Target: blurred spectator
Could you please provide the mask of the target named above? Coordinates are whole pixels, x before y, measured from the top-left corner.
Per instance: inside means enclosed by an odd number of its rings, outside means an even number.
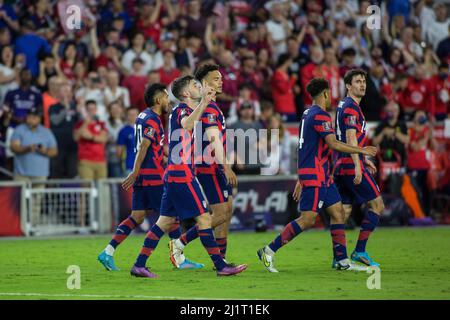
[[[260,143],[262,146],[267,142],[259,140],[259,130],[262,129],[262,125],[255,118],[255,111],[252,104],[248,103],[244,103],[238,110],[238,121],[230,125],[228,129],[234,129],[234,133],[235,145],[238,152],[235,157],[235,166],[233,170],[238,174],[253,174],[258,175],[261,171],[261,163],[257,157]],[[238,144],[240,140],[242,144],[244,140],[245,148],[243,149]],[[248,138],[243,138],[244,134],[248,134]],[[238,150],[244,150],[244,155]],[[253,164],[250,160],[252,160]]]
[[[447,37],[442,40],[438,45],[437,52],[436,50],[437,55],[441,61],[442,62],[446,62],[444,63],[450,64],[450,24],[449,24],[447,33]]]
[[[255,117],[258,118],[261,112],[260,105],[258,99],[252,98],[252,87],[246,83],[239,87],[239,96],[237,100],[231,104],[229,115],[227,119],[227,124],[232,124],[238,120],[238,111],[242,105],[247,104],[251,104],[255,112]]]
[[[306,91],[306,87],[309,82],[315,77],[319,75],[318,71],[321,65],[323,64],[324,54],[321,44],[315,44],[309,48],[311,60],[311,62],[305,65],[301,70],[300,74],[302,86],[303,96],[303,102],[305,107],[309,107],[312,103],[312,99]]]
[[[135,58],[139,57],[141,60],[143,65],[141,70],[142,74],[147,74],[150,70],[154,69],[153,64],[153,60],[151,56],[145,49],[145,38],[143,32],[136,32],[132,38],[130,47],[123,55],[122,60],[122,64],[126,71],[130,73],[134,73],[133,62]]]
[[[433,101],[432,90],[429,82],[424,77],[424,69],[422,65],[418,65],[415,69],[414,76],[408,78],[407,86],[401,93],[402,97],[401,98],[404,115],[406,120],[412,119],[413,113],[417,110],[422,110],[433,115],[434,113],[434,106]]]
[[[444,40],[448,34],[448,29],[450,25],[450,20],[447,14],[447,5],[444,3],[437,3],[433,6],[435,14],[435,19],[431,20],[429,25],[424,25],[425,31],[425,38],[433,47],[436,51],[440,41]]]
[[[408,130],[406,124],[399,119],[400,109],[397,103],[391,101],[385,106],[384,111],[383,121],[376,127],[372,141],[375,146],[379,146],[383,161],[392,162],[397,162],[394,152],[399,154],[402,167],[406,164],[406,147],[409,142]]]
[[[119,86],[120,79],[119,73],[115,70],[109,70],[107,76],[107,86],[104,91],[105,101],[105,105],[109,105],[112,101],[120,101],[121,105],[127,108],[130,106],[130,98],[128,89],[124,87]]]
[[[421,192],[421,200],[424,211],[428,214],[429,212],[430,202],[429,193],[427,185],[427,175],[430,168],[429,155],[428,151],[430,147],[435,150],[436,142],[432,136],[432,131],[427,124],[428,121],[426,113],[422,110],[417,110],[414,115],[414,121],[413,125],[409,130],[410,142],[408,152],[408,156],[407,167],[411,177],[415,179]]]
[[[175,67],[176,65],[174,52],[168,49],[166,49],[163,53],[163,60],[164,62],[162,67],[158,69],[161,83],[167,86],[174,80],[179,77],[180,77],[181,74],[180,70]]]
[[[261,113],[259,118],[262,128],[267,129],[269,126],[271,119],[274,115],[274,107],[272,103],[268,101],[262,101],[261,106]]]
[[[61,72],[60,68],[52,54],[45,54],[41,60],[39,66],[40,67],[39,76],[37,79],[37,84],[42,93],[48,90],[48,83],[51,77],[57,76],[61,78],[65,78],[65,75]]]
[[[370,69],[366,81],[366,92],[364,96],[361,100],[360,105],[364,113],[365,119],[368,121],[374,121],[380,118],[380,114],[383,108],[387,104],[386,95],[386,91],[389,91],[387,78],[384,75],[384,70],[382,64],[374,64]]]
[[[117,144],[119,133],[123,126],[123,120],[122,122],[123,112],[123,107],[119,101],[112,101],[108,106],[109,117],[106,122],[106,127],[108,131],[108,141],[106,145],[106,154],[108,165],[108,177],[123,177],[123,172],[121,164],[121,160],[117,154]]]
[[[60,91],[60,87],[63,83],[63,80],[57,76],[52,76],[48,82],[48,90],[42,94],[43,106],[43,123],[45,127],[50,128],[49,107],[59,102],[58,101],[59,97],[61,97]]]
[[[53,48],[53,54],[57,59],[57,63],[58,67],[61,71],[65,78],[72,82],[75,79],[74,70],[75,63],[77,62],[77,49],[76,42],[72,41],[68,41],[64,43],[62,58],[59,58],[58,52],[61,45],[61,41],[63,40],[63,36],[57,39],[55,44]]]
[[[32,75],[30,69],[22,69],[19,74],[20,78],[20,83],[19,88],[8,92],[6,95],[4,102],[4,105],[12,111],[12,125],[23,123],[25,121],[26,115],[31,109],[42,109],[42,97],[39,91],[32,86]]]
[[[107,170],[105,150],[105,145],[108,139],[108,132],[106,128],[105,122],[101,121],[97,115],[97,103],[93,100],[87,100],[85,106],[84,119],[76,124],[74,130],[74,138],[78,145],[78,174],[81,179],[96,180],[108,177],[107,176]]]
[[[431,79],[432,85],[433,90],[432,95],[434,97],[435,101],[434,115],[436,120],[441,121],[445,120],[450,112],[450,82],[449,65],[446,63],[442,63],[439,67],[438,73]]]
[[[234,62],[234,58],[232,52],[227,50],[225,50],[219,53],[219,62],[221,66],[220,71],[222,75],[223,79],[223,84],[222,93],[217,98],[223,112],[225,116],[228,116],[229,110],[232,102],[236,100],[238,95],[238,88],[237,83],[238,71],[233,67]]]
[[[272,80],[272,91],[274,106],[275,111],[281,114],[283,121],[294,122],[299,120],[296,113],[296,105],[295,105],[293,89],[295,85],[297,79],[297,75],[293,75],[290,77],[288,73],[288,67],[292,62],[292,58],[286,54],[282,54],[278,59],[277,68],[273,75]]]
[[[31,108],[27,113],[25,123],[20,125],[15,128],[11,141],[11,150],[15,153],[14,164],[14,179],[24,181],[45,181],[48,177],[50,173],[50,158],[57,155],[57,144],[54,136],[51,131],[40,124],[42,119],[42,114],[40,110],[36,108]]]
[[[331,101],[331,107],[336,108],[338,104],[343,91],[344,87],[343,81],[339,73],[339,66],[336,55],[336,50],[332,47],[327,47],[324,51],[324,62],[320,69],[321,76],[327,80],[330,85]]]
[[[356,52],[354,48],[347,48],[342,51],[342,63],[340,67],[339,72],[341,77],[344,77],[347,72],[347,71],[357,68],[355,61]]]
[[[262,85],[262,74],[258,73],[256,68],[257,64],[255,55],[253,52],[249,52],[246,56],[242,57],[240,71],[238,76],[237,84],[240,89],[242,85],[247,84],[251,89],[251,94],[253,99],[257,99],[259,97],[258,93]]]
[[[281,117],[279,114],[275,114],[270,119],[268,130],[267,147],[268,155],[264,162],[267,165],[261,168],[261,175],[275,175],[279,174],[286,175],[290,173],[291,152],[290,143],[290,135],[285,129],[282,123]],[[272,135],[277,133],[275,130],[278,130],[278,137],[272,139]]]
[[[0,0],[0,28],[7,28],[11,31],[15,32],[19,31],[19,24],[17,20],[17,16],[13,6],[10,3],[6,4],[4,0]]]
[[[51,49],[49,43],[45,39],[40,36],[36,35],[34,31],[34,27],[32,22],[26,18],[22,19],[20,24],[21,28],[21,35],[16,38],[15,43],[15,54],[23,54],[25,57],[26,67],[30,70],[33,77],[37,77],[39,73],[39,59],[41,54],[47,53],[51,53]]]
[[[286,40],[290,35],[293,29],[293,23],[286,18],[287,13],[284,8],[283,3],[277,3],[277,1],[269,1],[265,6],[266,10],[270,11],[270,18],[265,24],[272,43],[273,48],[273,52],[276,60],[282,54],[286,52],[287,47],[286,44]]]
[[[187,3],[187,15],[181,18],[180,23],[182,27],[186,29],[186,34],[196,34],[203,38],[207,23],[207,19],[205,15],[202,15],[201,10],[201,1],[197,0],[192,0]]]
[[[0,48],[0,104],[3,104],[7,92],[18,88],[18,84],[16,80],[18,74],[20,70],[19,67],[15,66],[14,57],[14,53],[11,45],[6,45]]]
[[[145,87],[147,83],[147,79],[146,75],[142,74],[143,60],[139,58],[135,58],[133,61],[133,72],[124,78],[122,83],[123,87],[127,88],[129,92],[130,96],[130,104],[137,107],[142,111],[145,107],[144,97]]]
[[[75,92],[75,96],[77,100],[83,101],[94,100],[96,104],[97,113],[96,113],[100,120],[105,121],[107,118],[107,111],[104,103],[105,99],[105,94],[103,85],[100,77],[98,72],[93,71],[89,72],[86,82],[86,85],[80,88]]]
[[[272,67],[270,63],[269,56],[269,51],[266,49],[262,49],[258,52],[257,59],[258,63],[257,67],[258,71],[262,78],[262,82],[260,90],[259,95],[261,99],[272,99],[271,90],[271,80],[273,73]]]
[[[79,121],[81,116],[76,102],[74,98],[71,85],[66,82],[60,84],[58,87],[58,102],[50,106],[48,112],[49,116],[50,128],[54,135],[55,135],[59,151],[57,156],[51,161],[51,174],[52,178],[63,179],[70,179],[77,176],[77,162],[78,158],[77,153],[78,152],[77,145],[74,139],[73,133],[75,126]]]
[[[125,177],[132,171],[134,164],[135,157],[134,146],[134,127],[135,121],[139,114],[139,109],[135,107],[131,107],[126,110],[126,123],[119,132],[118,136],[117,145],[117,155],[119,159],[123,159],[124,152],[125,150]]]

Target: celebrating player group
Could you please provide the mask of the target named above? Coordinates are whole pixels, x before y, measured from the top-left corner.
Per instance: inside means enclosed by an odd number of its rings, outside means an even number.
[[[175,79],[171,86],[172,94],[181,102],[169,112],[168,149],[164,142],[164,130],[160,117],[170,111],[169,95],[164,84],[154,84],[147,87],[145,93],[146,109],[140,113],[135,122],[134,144],[136,157],[133,170],[122,183],[124,189],[133,189],[131,215],[119,225],[112,239],[98,257],[99,262],[109,271],[120,270],[115,266],[114,253],[117,248],[136,227],[143,222],[149,210],[159,212],[159,218],[147,233],[141,250],[130,272],[133,276],[149,278],[159,277],[147,267],[147,261],[165,233],[169,233],[169,258],[174,267],[180,269],[200,269],[205,265],[186,259],[183,248],[198,237],[211,259],[218,276],[234,275],[246,271],[247,265],[230,263],[225,260],[229,225],[232,215],[232,187],[237,187],[237,178],[227,161],[225,118],[216,102],[216,96],[222,92],[222,76],[217,65],[208,64],[197,69],[194,76],[185,76]],[[298,202],[299,218],[289,223],[272,242],[257,251],[257,255],[268,272],[278,272],[274,264],[275,253],[296,236],[314,225],[319,211],[323,209],[330,215],[333,258],[332,267],[338,270],[366,270],[368,266],[380,266],[366,253],[366,242],[377,224],[383,208],[383,202],[377,185],[372,175],[376,170],[374,164],[365,156],[376,156],[376,147],[366,146],[366,124],[359,103],[366,90],[366,73],[358,69],[348,71],[344,78],[347,94],[337,108],[336,120],[333,128],[328,110],[332,101],[328,82],[320,78],[312,79],[306,89],[313,99],[313,105],[304,111],[300,123],[298,153],[298,180],[294,190],[294,199]],[[347,252],[344,226],[351,213],[353,203],[359,204],[366,203],[369,209],[364,217],[356,247],[349,259]],[[195,226],[181,234],[180,222],[191,217],[196,221]],[[199,160],[194,152],[195,139],[202,139],[202,150]],[[338,153],[338,159],[334,166],[332,175],[331,160],[332,149]]]

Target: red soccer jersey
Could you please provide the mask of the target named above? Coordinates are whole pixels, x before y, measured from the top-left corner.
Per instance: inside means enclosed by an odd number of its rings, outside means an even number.
[[[415,110],[423,110],[428,113],[434,114],[434,104],[432,90],[431,86],[429,81],[425,80],[416,80],[413,78],[409,78],[408,83],[406,89],[402,92],[403,98],[402,96],[403,107],[412,108]]]
[[[78,160],[85,160],[95,162],[106,162],[105,151],[105,144],[96,142],[82,138],[78,139]],[[107,131],[106,126],[104,122],[99,120],[90,122],[87,127],[88,131],[92,134],[96,136],[100,135],[101,131]],[[82,120],[75,125],[75,130],[79,129],[82,126],[83,122]]]
[[[433,89],[434,107],[434,114],[445,114],[450,112],[450,76],[444,79],[440,78],[438,74],[431,79],[431,85]]]

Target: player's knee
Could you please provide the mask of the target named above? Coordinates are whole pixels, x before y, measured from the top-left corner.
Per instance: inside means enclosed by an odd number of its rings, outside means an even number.
[[[296,220],[299,225],[300,225],[302,229],[309,229],[313,227],[314,227],[315,223],[316,217],[315,215],[310,215],[302,214],[302,216],[298,219]]]
[[[380,215],[382,214],[385,208],[384,203],[381,197],[378,197],[378,198],[370,202],[369,206],[371,210]]]
[[[172,226],[176,221],[176,218],[170,217],[160,216],[160,217],[156,223],[161,230],[165,233],[168,233],[170,230]]]
[[[146,214],[146,212],[144,211],[142,211],[137,212],[132,212],[131,217],[135,220],[137,224],[142,224],[144,221]]]
[[[200,229],[206,229],[211,228],[212,220],[212,218],[210,214],[209,213],[205,213],[197,217],[196,221],[199,228]]]

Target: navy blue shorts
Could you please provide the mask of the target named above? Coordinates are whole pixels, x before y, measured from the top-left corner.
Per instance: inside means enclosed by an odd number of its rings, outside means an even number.
[[[189,183],[184,183],[166,182],[164,185],[164,191],[162,197],[161,204],[160,215],[171,217],[179,217],[181,221],[190,218],[196,217],[208,211],[208,202],[201,186],[197,179],[195,179]]]
[[[335,175],[335,182],[341,196],[343,204],[360,204],[368,202],[375,199],[380,196],[380,191],[378,186],[376,182],[370,173],[363,170],[361,183],[358,185],[353,184],[354,176],[352,175]]]
[[[331,206],[341,201],[341,198],[337,189],[334,183],[327,187],[303,187],[301,193],[298,208],[299,212],[306,211],[310,211],[319,212],[322,208],[326,208]]]
[[[163,185],[155,186],[133,187],[132,200],[132,211],[153,210],[159,213],[161,205],[161,200],[163,193]]]
[[[223,203],[228,201],[228,199],[232,194],[232,187],[228,184],[224,173],[220,170],[216,170],[216,174],[197,174],[198,181],[199,181],[204,191],[209,204],[218,204]]]

